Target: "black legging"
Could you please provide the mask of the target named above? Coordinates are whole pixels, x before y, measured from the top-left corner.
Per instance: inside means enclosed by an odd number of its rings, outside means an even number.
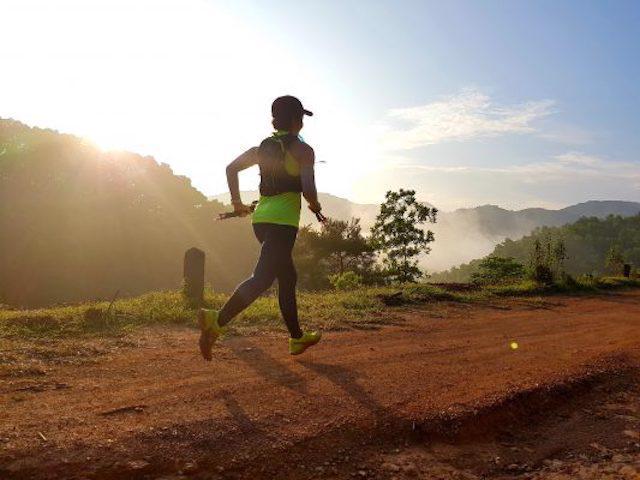
[[[276,278],[278,281],[278,294],[280,310],[292,338],[300,338],[302,334],[298,320],[296,296],[295,292],[297,276],[292,257],[292,252],[297,235],[298,229],[292,226],[263,223],[253,224],[254,232],[258,240],[262,245],[259,259],[251,277],[239,285],[231,297],[224,305],[219,313],[218,321],[220,326],[225,325],[246,308],[260,295],[270,287]]]

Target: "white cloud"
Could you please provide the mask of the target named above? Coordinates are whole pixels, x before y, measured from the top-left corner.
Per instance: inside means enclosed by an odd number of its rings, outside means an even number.
[[[530,182],[563,180],[578,177],[596,177],[617,178],[640,181],[640,163],[636,162],[607,160],[599,157],[578,152],[568,152],[554,156],[550,159],[525,164],[500,167],[489,167],[462,165],[450,166],[429,165],[406,163],[397,165],[396,168],[409,169],[446,173],[467,172],[471,173],[478,172],[502,174],[512,174],[521,176],[522,181]]]
[[[607,163],[598,157],[588,155],[578,152],[569,152],[564,154],[558,155],[555,158],[560,164],[565,165],[572,165],[595,166],[601,166]]]
[[[523,174],[523,180],[530,183],[541,182],[567,182],[576,181],[580,178],[589,179],[595,182],[607,179],[617,179],[624,183],[630,182],[640,186],[640,163],[635,162],[608,160],[599,157],[578,152],[568,152],[555,156],[550,160],[495,170],[507,173]]]
[[[403,150],[416,148],[448,141],[461,141],[475,138],[496,136],[508,134],[520,134],[534,132],[533,122],[552,113],[553,100],[532,101],[508,106],[495,105],[487,95],[473,88],[467,88],[456,94],[428,104],[413,107],[393,109],[387,113],[387,121],[381,126],[383,147],[393,150]]]

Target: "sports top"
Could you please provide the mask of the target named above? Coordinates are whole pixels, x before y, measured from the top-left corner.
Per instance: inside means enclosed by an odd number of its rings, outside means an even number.
[[[261,176],[260,187],[260,198],[252,217],[252,223],[268,223],[293,226],[297,228],[300,220],[301,200],[302,187],[299,162],[289,152],[289,148],[293,143],[301,141],[299,137],[286,131],[276,131],[272,136],[263,140],[258,149],[258,162]]]

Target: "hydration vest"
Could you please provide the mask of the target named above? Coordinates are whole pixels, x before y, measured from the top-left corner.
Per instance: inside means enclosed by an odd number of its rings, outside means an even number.
[[[297,136],[284,132],[277,132],[272,136],[267,138],[262,141],[258,149],[258,160],[261,178],[260,182],[259,191],[262,196],[272,196],[287,192],[302,192],[302,186],[298,162],[288,151],[289,147],[294,143],[300,141]]]

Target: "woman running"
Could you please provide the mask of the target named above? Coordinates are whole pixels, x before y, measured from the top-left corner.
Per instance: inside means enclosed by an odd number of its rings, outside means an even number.
[[[234,211],[239,216],[251,215],[251,208],[243,203],[240,196],[238,176],[239,172],[257,164],[260,170],[260,199],[252,215],[252,222],[255,235],[261,245],[261,252],[252,276],[239,285],[221,310],[199,309],[198,320],[201,332],[199,343],[201,353],[204,359],[210,361],[212,357],[212,346],[225,329],[226,325],[272,285],[274,280],[278,279],[278,297],[280,309],[290,335],[289,344],[289,354],[296,355],[303,353],[306,349],[320,341],[321,333],[313,331],[303,333],[299,325],[296,298],[296,286],[297,276],[292,257],[292,253],[299,226],[302,194],[306,200],[310,210],[319,215],[322,207],[318,201],[314,173],[314,150],[300,138],[299,133],[303,126],[303,115],[313,116],[312,112],[304,109],[300,100],[292,96],[284,96],[276,99],[272,105],[273,126],[275,130],[273,135],[263,140],[259,147],[253,147],[231,162],[226,169],[227,179]]]

